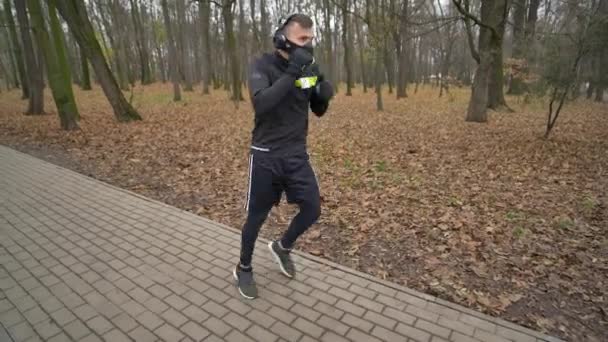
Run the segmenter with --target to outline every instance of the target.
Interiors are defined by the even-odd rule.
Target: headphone
[[[292,44],[287,38],[284,31],[285,27],[288,25],[292,18],[298,15],[296,14],[292,14],[285,19],[278,28],[275,32],[273,36],[273,43],[275,48],[287,51],[292,48]]]

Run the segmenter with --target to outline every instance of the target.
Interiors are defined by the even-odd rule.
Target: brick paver
[[[242,300],[235,288],[230,269],[238,259],[240,234],[237,230],[123,190],[4,147],[0,145],[0,322],[15,341],[72,341],[250,341],[477,341],[552,342],[558,339],[377,279],[303,253],[294,252],[299,271],[298,280],[289,281],[280,276],[260,240],[254,260],[261,298],[253,301]]]

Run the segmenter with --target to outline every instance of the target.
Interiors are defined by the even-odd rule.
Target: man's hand
[[[314,94],[315,97],[319,100],[326,103],[332,98],[334,94],[333,87],[330,82],[325,80],[321,80],[321,81],[317,83],[313,90]]]
[[[286,71],[287,73],[296,77],[300,77],[304,69],[310,65],[314,61],[314,57],[309,52],[302,48],[296,48],[289,56],[289,62],[288,67]]]

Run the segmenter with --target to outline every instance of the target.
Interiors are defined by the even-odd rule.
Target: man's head
[[[312,53],[312,41],[314,37],[313,30],[313,21],[309,16],[302,14],[294,14],[286,19],[286,20],[276,32],[273,40],[276,48],[285,52],[288,54],[298,47],[304,47]]]

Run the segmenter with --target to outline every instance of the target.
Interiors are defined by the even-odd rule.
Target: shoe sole
[[[284,268],[277,253],[273,250],[272,245],[273,241],[269,242],[268,247],[274,259],[279,266],[280,270],[281,270],[282,274],[291,279],[295,278],[292,276],[294,275],[290,275]]]
[[[238,276],[236,272],[236,267],[233,271],[233,276],[235,280],[237,283],[237,288],[241,296],[245,298],[251,300],[257,298],[255,297],[249,296],[243,293],[241,289],[238,286]]]

